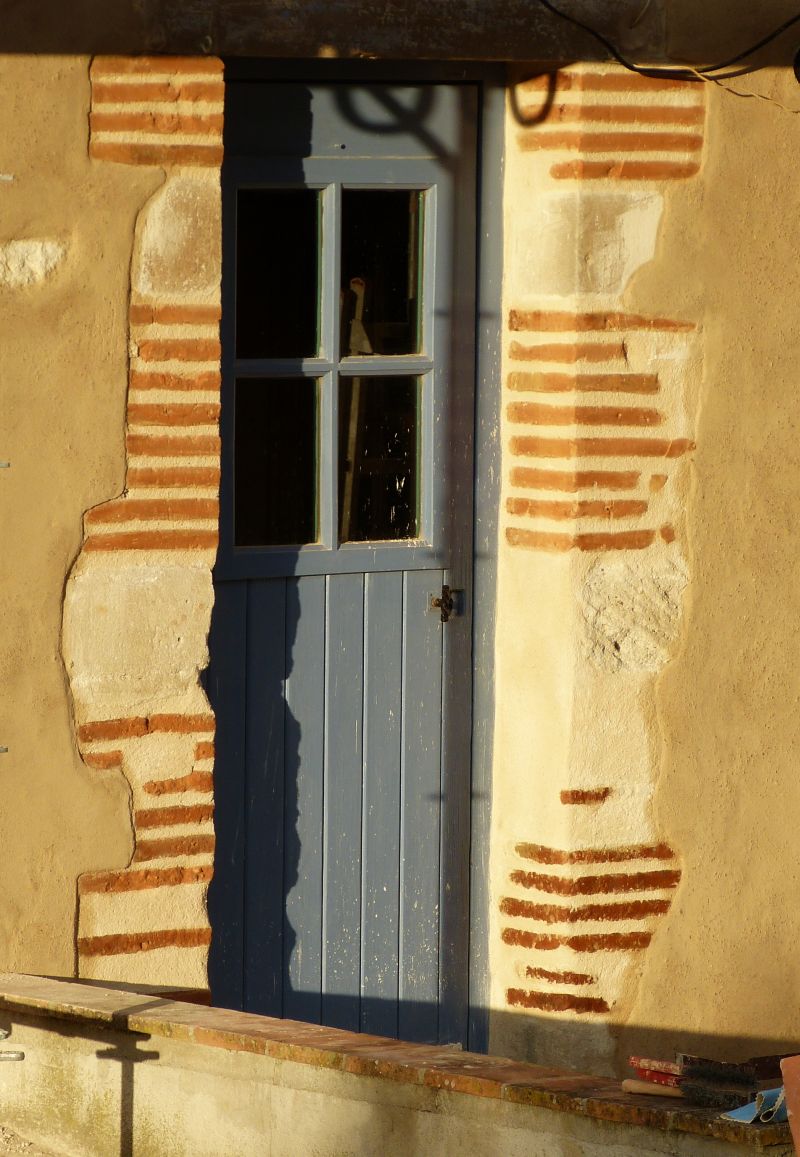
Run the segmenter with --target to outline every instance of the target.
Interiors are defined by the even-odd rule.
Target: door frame
[[[502,320],[504,127],[507,78],[505,66],[452,62],[395,62],[301,61],[230,58],[225,61],[225,82],[241,80],[312,82],[332,81],[383,82],[471,83],[479,86],[479,117],[477,159],[476,274],[474,449],[473,602],[473,645],[468,990],[468,1046],[475,1051],[488,1050],[489,1000],[489,856],[494,718],[494,652],[500,486],[500,449]]]

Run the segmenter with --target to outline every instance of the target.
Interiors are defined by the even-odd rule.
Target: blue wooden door
[[[473,378],[476,90],[466,86],[242,84],[229,85],[224,173],[222,517],[208,687],[217,716],[216,791],[217,854],[210,904],[213,933],[211,979],[216,1004],[426,1042],[466,1040],[469,883]]]

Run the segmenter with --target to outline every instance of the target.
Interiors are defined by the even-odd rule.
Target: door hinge
[[[460,589],[452,588],[445,583],[441,589],[441,596],[430,594],[429,610],[440,610],[440,618],[442,623],[447,623],[453,614],[457,615],[461,613],[459,596],[464,592]]]

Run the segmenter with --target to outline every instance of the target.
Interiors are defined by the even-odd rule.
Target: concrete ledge
[[[2,1066],[4,1122],[48,1144],[97,1155],[115,1151],[147,1154],[300,1153],[461,1154],[466,1145],[476,1152],[552,1156],[575,1153],[704,1154],[710,1157],[765,1150],[775,1157],[792,1154],[788,1126],[744,1127],[721,1121],[717,1114],[653,1097],[632,1097],[621,1092],[619,1082],[445,1048],[416,1045],[295,1022],[182,1003],[148,993],[29,976],[0,975],[0,1006],[13,1026],[12,1044],[27,1049],[24,1063]],[[440,1122],[431,1134],[432,1116]]]

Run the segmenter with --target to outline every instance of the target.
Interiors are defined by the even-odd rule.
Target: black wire
[[[777,38],[789,28],[800,21],[800,13],[790,18],[755,44],[723,62],[695,69],[677,68],[652,68],[639,66],[628,60],[613,43],[595,28],[558,8],[549,0],[538,0],[539,4],[550,12],[584,31],[605,47],[614,60],[630,71],[646,77],[698,81],[704,77],[732,66],[752,55]]]
[[[776,29],[755,44],[727,60],[717,64],[698,69],[700,73],[705,74],[722,70],[740,62],[758,51],[777,38],[789,28],[800,21],[800,12],[786,21]]]

